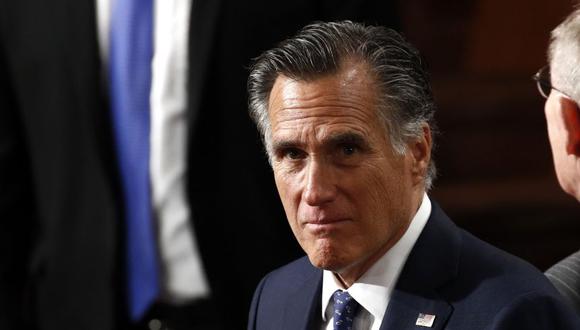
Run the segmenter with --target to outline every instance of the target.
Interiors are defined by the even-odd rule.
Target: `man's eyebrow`
[[[354,132],[343,132],[339,133],[335,133],[324,139],[323,144],[329,146],[337,146],[347,144],[356,145],[364,149],[368,148],[369,144],[366,138],[361,134]],[[272,146],[272,150],[283,150],[291,148],[300,148],[302,144],[298,141],[288,139],[286,140],[281,140],[273,142]]]
[[[354,132],[346,132],[334,134],[330,136],[326,139],[325,144],[335,145],[352,144],[357,145],[361,147],[368,147],[368,143],[366,138],[362,135],[358,133]]]
[[[272,146],[272,150],[276,151],[277,150],[282,150],[290,148],[295,148],[299,146],[299,143],[296,142],[291,140],[279,140],[281,141],[277,141],[273,142]]]

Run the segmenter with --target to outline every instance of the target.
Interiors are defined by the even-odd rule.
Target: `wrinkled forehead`
[[[273,98],[280,95],[285,95],[290,92],[294,92],[294,96],[298,92],[304,92],[311,91],[313,86],[323,86],[326,93],[347,92],[349,88],[359,86],[374,92],[377,86],[377,80],[370,66],[364,61],[352,58],[345,58],[341,63],[337,70],[318,74],[313,76],[309,74],[304,75],[288,73],[280,73],[276,76],[268,97],[268,103],[271,104]],[[279,94],[280,90],[284,90],[286,93]]]
[[[374,126],[378,121],[378,105],[377,91],[374,81],[364,66],[350,66],[334,74],[324,76],[310,80],[299,80],[280,75],[276,80],[269,97],[269,115],[272,131],[299,129],[307,125],[324,130],[327,124],[331,124],[335,127],[358,125],[359,126]]]

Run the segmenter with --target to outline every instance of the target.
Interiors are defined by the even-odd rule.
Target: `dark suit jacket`
[[[544,273],[551,282],[580,316],[580,250],[579,250],[554,265]]]
[[[111,134],[106,83],[98,50],[94,0],[0,0],[0,329],[24,329],[28,327],[42,329],[107,330],[124,327],[125,303],[123,279],[123,207]],[[396,16],[390,1],[357,1],[297,0],[280,3],[263,0],[244,1],[194,0],[189,35],[187,182],[187,197],[193,213],[193,224],[213,294],[219,308],[228,311],[227,329],[244,328],[253,289],[265,272],[296,258],[299,250],[288,228],[257,133],[247,114],[246,83],[249,60],[314,19],[324,20],[349,17],[356,20],[366,17],[370,23],[389,23]]]
[[[393,293],[381,326],[381,330],[428,329],[415,325],[419,313],[436,315],[433,329],[456,329],[460,330],[495,329],[580,329],[580,321],[570,308],[563,303],[553,287],[539,271],[525,262],[485,243],[455,226],[434,202],[432,213],[405,265]],[[322,271],[313,267],[305,257],[270,273],[262,280],[255,292],[251,308],[248,329],[264,330],[283,329],[319,329],[321,320],[321,299]]]

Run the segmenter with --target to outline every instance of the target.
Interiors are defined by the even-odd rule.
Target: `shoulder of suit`
[[[547,279],[539,269],[522,259],[506,252],[480,239],[461,229],[461,238],[462,244],[458,273],[457,282],[467,285],[472,285],[474,290],[483,296],[487,295],[495,301],[505,300],[506,302],[522,295],[528,295],[532,292],[553,296],[555,292]]]
[[[285,292],[285,294],[289,294],[303,287],[306,283],[310,283],[322,277],[322,271],[311,264],[306,256],[305,256],[270,272],[261,280],[261,287],[263,292]]]
[[[268,281],[280,281],[290,283],[301,282],[309,278],[322,272],[321,270],[313,266],[310,262],[307,256],[304,256],[270,272],[267,276]]]

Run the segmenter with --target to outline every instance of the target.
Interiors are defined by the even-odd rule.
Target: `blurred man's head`
[[[579,107],[580,99],[580,9],[577,9],[553,31],[548,54],[549,60],[549,66],[540,71],[537,76],[541,92],[547,98],[545,109],[549,137],[556,171],[560,185],[566,192],[580,201],[580,111]]]
[[[250,111],[260,131],[272,166],[277,187],[293,232],[314,266],[338,272],[347,286],[359,277],[403,235],[421,202],[424,191],[430,186],[434,173],[431,157],[434,107],[430,87],[417,51],[395,32],[381,27],[369,27],[347,21],[334,23],[319,23],[307,26],[294,37],[283,42],[277,47],[262,54],[254,65],[249,79]]]

